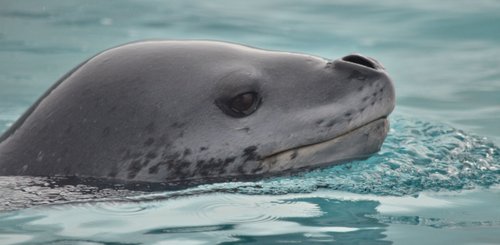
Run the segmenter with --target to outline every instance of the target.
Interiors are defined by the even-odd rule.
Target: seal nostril
[[[374,63],[370,60],[360,55],[354,54],[350,55],[349,55],[342,58],[342,60],[360,65],[368,67],[374,69],[376,69],[376,67]]]

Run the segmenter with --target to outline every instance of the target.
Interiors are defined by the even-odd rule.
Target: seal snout
[[[131,187],[142,182],[170,183],[162,186],[178,187],[230,180],[247,180],[251,177],[264,177],[334,164],[367,157],[380,149],[389,128],[387,116],[392,112],[395,104],[394,85],[384,67],[375,59],[358,54],[351,54],[341,58],[329,59],[303,54],[260,50],[234,44],[208,41],[146,41],[116,47],[96,55],[72,70],[47,91],[0,139],[0,175],[77,176],[108,180],[130,181]]]
[[[377,69],[381,68],[381,64],[380,66],[379,63],[372,59],[361,55],[359,54],[350,54],[352,55],[348,55],[340,59],[346,62],[352,63],[363,66],[373,69]]]

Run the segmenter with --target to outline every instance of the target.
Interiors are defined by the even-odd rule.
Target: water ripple
[[[251,223],[272,221],[279,218],[279,212],[273,212],[272,210],[276,209],[276,205],[272,203],[250,202],[247,199],[240,196],[232,196],[228,195],[215,199],[213,199],[197,207],[196,211],[196,215],[203,220],[210,220],[233,224],[253,222]]]
[[[147,202],[139,203],[140,204],[135,203],[127,205],[119,202],[102,202],[98,203],[88,203],[84,204],[86,208],[90,209],[95,212],[107,215],[120,216],[127,216],[140,215],[143,213],[147,212],[155,207],[155,203],[153,202],[145,203]]]

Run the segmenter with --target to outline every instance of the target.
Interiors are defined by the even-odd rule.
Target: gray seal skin
[[[388,131],[388,117],[395,105],[394,87],[384,68],[374,59],[354,54],[333,61],[309,55],[261,50],[235,44],[210,41],[145,41],[128,44],[110,49],[96,55],[69,72],[42,96],[0,139],[0,175],[7,175],[92,177],[119,180],[157,182],[229,180],[275,175],[365,158],[379,150]]]

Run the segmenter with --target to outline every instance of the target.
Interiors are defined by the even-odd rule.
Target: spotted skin
[[[379,150],[388,130],[387,117],[393,109],[395,102],[394,87],[384,68],[375,60],[359,55],[330,60],[303,54],[269,51],[228,43],[208,41],[147,41],[123,45],[101,52],[70,71],[45,93],[0,139],[0,175],[68,176],[92,177],[116,180],[158,182],[193,181],[203,183],[215,179],[238,179],[276,175],[339,163],[353,159],[364,158]],[[237,95],[250,92],[259,98],[255,111],[247,115],[236,117],[223,109]]]

